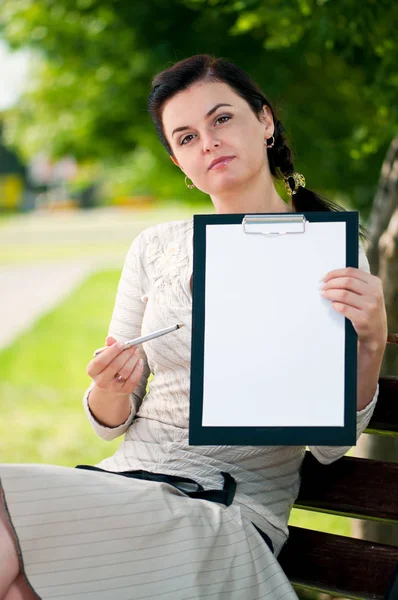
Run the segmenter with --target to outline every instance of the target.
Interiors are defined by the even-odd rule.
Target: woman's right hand
[[[90,361],[87,367],[87,373],[92,379],[99,390],[117,395],[125,395],[134,392],[141,378],[144,368],[144,364],[138,353],[138,345],[128,349],[122,349],[114,338],[110,336],[106,338],[106,349]],[[118,376],[122,377],[122,380],[116,381]]]

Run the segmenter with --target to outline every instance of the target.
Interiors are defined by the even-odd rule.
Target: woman
[[[188,446],[188,409],[190,374],[192,223],[192,219],[151,226],[134,240],[124,265],[105,351],[89,362],[87,370],[93,381],[84,398],[85,411],[96,433],[106,440],[126,434],[119,450],[92,470],[38,465],[0,465],[1,482],[10,520],[3,508],[0,556],[6,566],[0,577],[0,596],[7,600],[35,597],[33,590],[42,598],[107,599],[141,598],[182,599],[293,599],[297,598],[276,558],[287,538],[287,519],[299,489],[299,472],[306,448],[291,446],[258,447]],[[263,94],[243,71],[225,60],[199,55],[180,62],[155,77],[148,107],[160,138],[175,165],[185,174],[188,187],[195,186],[210,196],[217,213],[248,213],[329,210],[337,208],[307,189],[301,175],[295,174],[291,152],[283,136],[283,127]],[[377,383],[387,335],[381,280],[371,275],[364,252],[360,249],[360,269],[340,269],[326,274],[322,295],[331,301],[333,308],[350,319],[358,335],[358,366],[357,437],[363,432],[374,410],[378,391]],[[145,343],[141,349],[121,350],[118,343],[178,322],[187,325],[178,332]],[[348,447],[310,447],[317,460],[328,464],[346,454]],[[274,179],[283,176],[293,202],[287,205],[274,188]],[[227,485],[224,492],[188,496],[197,483],[205,490],[221,490],[223,473]],[[150,371],[155,375],[146,396],[145,391]],[[232,504],[233,480],[238,484]]]

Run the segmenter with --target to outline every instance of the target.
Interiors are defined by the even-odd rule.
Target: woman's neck
[[[238,188],[236,187],[216,196],[211,196],[211,198],[217,214],[252,213],[263,213],[294,212],[292,206],[288,204],[280,197],[275,188],[271,175],[268,174],[259,179],[250,183],[246,182]]]

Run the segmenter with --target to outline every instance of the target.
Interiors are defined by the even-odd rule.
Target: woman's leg
[[[13,583],[16,579],[20,570],[19,560],[13,533],[5,510],[3,494],[1,487],[0,488],[0,600],[2,600]]]
[[[32,591],[20,569],[17,547],[13,532],[6,513],[3,494],[2,490],[0,485],[0,600],[37,600],[38,596]]]
[[[27,583],[21,571],[2,600],[37,600],[39,597],[32,591],[30,587]]]

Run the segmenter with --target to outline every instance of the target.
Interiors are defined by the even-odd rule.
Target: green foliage
[[[185,176],[179,168],[174,165],[162,147],[156,141],[156,145],[153,149],[141,143],[132,153],[127,153],[118,160],[108,161],[102,175],[103,184],[102,193],[108,200],[119,195],[149,195],[161,199],[179,198],[182,203],[200,203],[202,206],[207,197],[197,189],[189,190],[184,183]],[[209,198],[209,208],[214,209]]]
[[[13,48],[28,46],[37,52],[37,60],[31,72],[31,88],[18,107],[6,114],[6,135],[9,142],[20,147],[27,157],[43,149],[55,156],[71,153],[81,160],[99,160],[127,169],[131,158],[132,186],[139,193],[186,195],[181,176],[160,146],[146,111],[147,97],[153,75],[176,61],[192,54],[205,52],[229,58],[252,74],[275,107],[283,106],[277,113],[289,132],[296,155],[295,168],[306,175],[308,187],[332,198],[345,194],[347,202],[367,213],[371,204],[385,151],[398,128],[397,104],[398,78],[396,71],[397,44],[394,26],[398,16],[398,5],[390,1],[366,0],[360,4],[354,0],[270,0],[265,3],[258,0],[150,0],[144,3],[127,0],[4,0],[0,6],[0,32]]]
[[[48,463],[70,466],[87,462],[98,462],[115,451],[121,441],[106,443],[94,434],[83,412],[82,396],[90,381],[86,373],[86,368],[94,349],[104,343],[111,314],[120,270],[110,270],[93,275],[56,309],[42,317],[29,332],[19,337],[14,344],[0,353],[1,378],[0,389],[0,406],[2,417],[0,424],[0,461],[5,462],[25,462]]]

